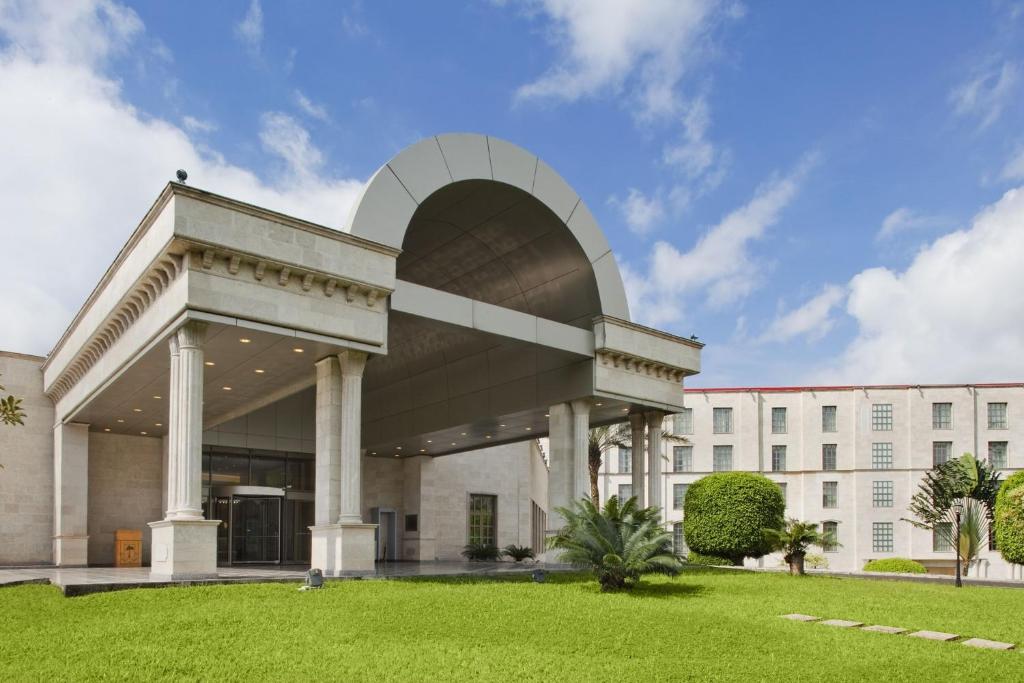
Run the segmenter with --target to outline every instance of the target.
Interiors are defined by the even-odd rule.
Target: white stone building
[[[1004,477],[1024,467],[1024,384],[981,384],[977,385],[933,385],[686,389],[686,410],[665,420],[665,430],[685,436],[686,442],[666,441],[662,448],[663,488],[659,495],[666,503],[666,517],[682,543],[682,502],[688,485],[714,471],[736,470],[762,473],[783,487],[787,517],[816,522],[833,531],[841,545],[824,553],[831,570],[860,570],[869,559],[901,556],[918,560],[934,571],[945,573],[953,568],[955,552],[931,534],[902,520],[910,516],[907,509],[924,473],[936,462],[969,452],[996,465]],[[602,496],[631,494],[635,482],[631,454],[612,451],[604,459],[600,484]],[[986,550],[976,571],[993,578],[1019,578],[1020,567],[1011,567],[993,550]],[[776,565],[780,558],[771,556],[759,562],[763,565]]]

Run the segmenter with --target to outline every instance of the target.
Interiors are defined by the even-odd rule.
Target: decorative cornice
[[[677,384],[681,382],[688,373],[684,370],[620,351],[600,349],[595,352],[598,359],[602,365],[607,366],[660,380]]]

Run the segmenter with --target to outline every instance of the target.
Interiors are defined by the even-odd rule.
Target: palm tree
[[[591,429],[588,438],[588,461],[591,491],[591,498],[595,503],[599,503],[599,474],[603,459],[603,454],[613,448],[632,448],[632,433],[630,423],[618,423],[616,424],[599,426]],[[662,438],[685,442],[686,438],[665,430],[661,431]]]
[[[557,508],[566,521],[566,526],[550,542],[551,547],[562,551],[560,559],[577,567],[589,569],[593,571],[603,591],[629,588],[636,584],[644,574],[655,573],[674,575],[681,571],[682,563],[672,550],[672,536],[661,525],[657,508],[639,508],[634,497],[621,504],[617,496],[611,496],[603,510],[586,498],[575,501],[571,508]]]
[[[829,547],[838,545],[831,533],[823,533],[818,531],[818,524],[801,521],[791,518],[786,520],[784,528],[780,529],[764,529],[763,532],[774,551],[784,551],[784,559],[789,566],[791,575],[801,575],[805,573],[804,562],[808,546]]]

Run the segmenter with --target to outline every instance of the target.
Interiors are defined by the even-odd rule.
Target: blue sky
[[[506,138],[535,152],[560,172],[590,205],[624,269],[634,320],[708,342],[698,386],[852,382],[1012,381],[1024,379],[1024,189],[1024,8],[1023,3],[740,3],[735,1],[375,3],[312,2],[124,3],[96,0],[43,4],[0,0],[0,89],[6,101],[0,117],[0,147],[9,153],[0,171],[0,200],[10,211],[1,226],[13,294],[0,303],[0,348],[45,354],[167,179],[184,166],[192,184],[337,227],[362,183],[395,152],[425,136],[466,129]]]

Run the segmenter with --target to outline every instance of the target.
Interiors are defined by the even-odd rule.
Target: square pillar
[[[632,413],[629,417],[631,432],[631,474],[632,494],[636,499],[639,507],[645,507],[645,449],[646,445],[645,416],[640,413]]]
[[[650,411],[645,414],[648,433],[648,507],[654,507],[663,508],[662,493],[663,476],[662,471],[662,433],[664,417],[664,413],[657,411]]]
[[[549,452],[548,521],[548,535],[554,535],[564,524],[564,519],[555,508],[570,508],[574,490],[573,473],[574,468],[573,449],[573,421],[572,408],[569,403],[561,403],[549,407]]]
[[[151,575],[155,578],[175,580],[216,577],[216,531],[221,521],[203,519],[201,500],[201,450],[204,365],[202,345],[206,329],[206,323],[190,321],[176,331],[169,343],[171,358],[168,398],[169,402],[167,484],[167,510],[164,520],[148,524],[152,530]]]
[[[573,479],[573,501],[583,498],[591,499],[589,456],[589,433],[590,429],[589,418],[591,403],[589,399],[579,399],[571,402],[573,417],[573,462],[574,466]],[[599,505],[599,500],[593,502]]]
[[[53,561],[56,566],[87,566],[88,536],[87,532],[88,514],[88,423],[57,424],[54,428],[54,516]]]

